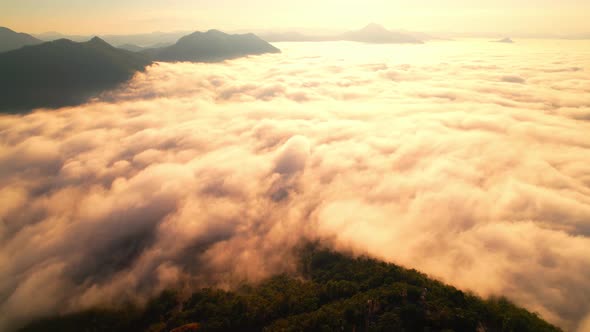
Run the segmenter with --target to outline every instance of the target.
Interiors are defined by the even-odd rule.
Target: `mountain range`
[[[173,45],[167,47],[148,49],[141,52],[147,55],[152,59],[158,61],[166,61],[170,62],[177,61],[212,62],[220,61],[250,55],[255,55],[267,53],[279,53],[280,50],[253,34],[227,34],[217,30],[210,30],[206,32],[195,32],[181,38]]]
[[[142,70],[152,62],[144,55],[116,48],[97,37],[87,42],[79,43],[64,39],[31,46],[26,46],[16,50],[0,53],[0,112],[18,112],[40,107],[58,107],[78,104],[99,93],[126,81],[137,71]]]
[[[137,45],[135,44],[131,44],[127,43],[129,44],[118,45],[117,48],[118,48],[134,52],[139,52],[145,50],[145,48]]]
[[[76,42],[64,39],[14,49],[0,54],[0,112],[20,112],[41,107],[48,107],[52,108],[80,104],[106,90],[111,89],[131,78],[135,72],[142,70],[154,61],[179,61],[212,62],[245,56],[279,52],[281,51],[253,34],[230,35],[217,30],[210,30],[206,32],[196,32],[181,38],[173,45],[147,49],[134,45],[126,45],[122,48],[115,48],[99,37],[95,37],[86,42]],[[23,40],[36,41],[23,36]],[[12,37],[17,33],[11,32]]]
[[[28,34],[24,33],[18,33],[8,28],[4,27],[0,27],[0,53],[20,48],[24,46],[31,45],[39,44],[44,42]]]
[[[515,42],[510,38],[508,37],[505,38],[493,41],[494,42],[501,43],[505,43],[510,44]]]
[[[261,38],[270,42],[294,42],[337,41],[351,41],[367,43],[377,43],[381,44],[390,43],[406,43],[419,44],[424,42],[422,40],[437,39],[426,34],[420,33],[415,33],[403,31],[395,31],[389,30],[378,24],[372,23],[359,30],[354,30],[342,33],[323,35],[310,35],[297,32],[282,32],[261,34]]]
[[[368,43],[423,43],[422,41],[407,33],[397,32],[391,31],[378,24],[372,23],[359,30],[346,32],[340,36],[341,40],[354,41]]]
[[[138,34],[118,35],[97,35],[102,39],[112,45],[119,46],[117,45],[133,44],[144,48],[147,47],[155,47],[163,44],[170,45],[174,43],[183,36],[190,33],[190,31],[176,31],[174,32],[155,32]],[[37,34],[33,36],[44,41],[51,41],[59,39],[68,39],[80,42],[89,40],[93,36],[77,35],[69,35],[56,32],[45,32],[47,33]]]

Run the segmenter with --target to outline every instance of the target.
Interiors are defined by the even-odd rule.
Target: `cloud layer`
[[[282,44],[283,54],[246,58],[218,64],[157,64],[125,86],[85,105],[56,111],[40,110],[26,116],[1,116],[0,128],[0,329],[11,329],[32,317],[133,298],[139,300],[169,286],[193,288],[204,285],[229,287],[244,280],[255,281],[278,272],[296,272],[291,249],[306,239],[321,239],[335,248],[346,248],[414,268],[482,295],[502,294],[570,330],[587,327],[590,310],[590,102],[590,50],[580,42],[530,42],[508,46],[481,42],[444,42],[410,46],[343,43]]]

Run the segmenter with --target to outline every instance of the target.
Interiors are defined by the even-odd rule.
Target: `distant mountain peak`
[[[511,38],[507,37],[504,38],[496,41],[494,42],[503,43],[514,43],[514,42]]]
[[[205,35],[208,36],[216,36],[225,35],[225,33],[219,30],[215,29],[210,29],[204,32],[198,31],[194,32],[184,36],[179,39],[179,41],[185,41],[192,38],[193,37],[197,37]]]
[[[216,29],[215,29],[211,29],[207,31],[206,30],[206,34],[226,34],[221,31]]]
[[[215,62],[250,55],[255,55],[267,53],[278,53],[281,51],[253,34],[227,34],[219,30],[212,29],[205,32],[198,31],[180,38],[176,44],[166,47],[148,49],[142,52],[150,57],[158,61],[183,61],[206,62]]]
[[[19,49],[24,46],[31,45],[39,44],[43,41],[37,39],[32,36],[25,33],[19,33],[14,31],[9,28],[5,27],[0,27],[0,53],[2,52]]]
[[[69,45],[77,43],[69,39],[65,38],[59,38],[61,39],[57,39],[46,43],[48,43],[58,45]]]
[[[360,30],[363,31],[369,31],[373,32],[378,31],[388,31],[384,26],[376,23],[370,23],[362,29]]]
[[[96,36],[89,40],[90,43],[95,44],[99,44],[106,45],[104,44],[111,46],[107,42],[97,36]]]
[[[346,32],[340,36],[340,40],[346,40],[371,43],[422,43],[422,41],[407,33],[390,31],[381,25],[375,23],[371,23],[360,30]]]

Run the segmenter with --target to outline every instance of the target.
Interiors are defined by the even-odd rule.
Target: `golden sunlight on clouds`
[[[251,57],[218,64],[160,63],[137,75],[129,85],[84,106],[0,118],[0,202],[0,245],[0,294],[11,294],[0,303],[0,329],[32,316],[122,300],[121,293],[144,298],[177,283],[230,287],[240,280],[255,280],[294,268],[290,251],[304,240],[322,239],[336,248],[347,248],[415,268],[482,295],[503,294],[569,330],[574,330],[590,312],[590,169],[585,161],[590,160],[590,79],[590,49],[584,43],[531,41],[508,45],[479,41],[437,42],[420,45],[364,45],[362,54],[355,43],[278,43],[284,54]]]

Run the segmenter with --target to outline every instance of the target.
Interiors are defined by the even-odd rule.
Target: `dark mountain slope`
[[[196,32],[180,38],[176,44],[167,47],[151,49],[142,52],[157,61],[166,61],[170,62],[177,61],[208,62],[215,62],[250,55],[255,55],[267,53],[278,53],[281,51],[253,34],[238,34],[230,35],[217,30],[210,30],[204,33]]]
[[[4,27],[0,27],[0,53],[21,48],[22,47],[28,45],[33,45],[42,43],[42,41],[30,35],[23,33],[18,33],[10,29]]]
[[[183,298],[173,291],[167,291],[150,301],[144,309],[129,305],[119,308],[97,309],[37,321],[22,329],[21,332],[52,331],[148,331],[152,332],[185,331],[437,331],[511,331],[526,332],[561,331],[537,316],[501,298],[486,300],[431,279],[421,273],[367,258],[353,258],[340,254],[318,249],[312,246],[301,252],[301,267],[302,275],[298,277],[281,275],[255,286],[245,285],[232,292],[214,289],[203,289]]]
[[[25,47],[0,54],[0,112],[14,112],[25,111],[39,107],[58,107],[79,104],[105,90],[110,89],[132,77],[135,72],[142,70],[151,63],[145,56],[124,50],[115,48],[96,37],[87,42],[78,43],[63,39],[38,45]]]

